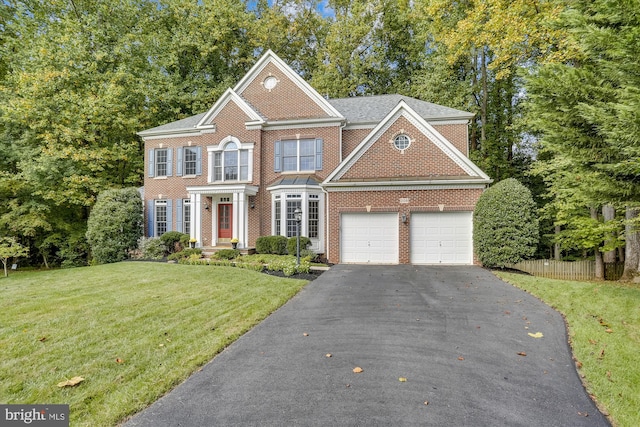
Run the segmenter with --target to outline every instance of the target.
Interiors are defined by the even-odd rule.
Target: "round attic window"
[[[277,78],[273,76],[269,76],[263,81],[265,89],[270,90],[271,90],[276,86],[278,82]]]
[[[401,150],[401,151],[407,149],[410,145],[411,142],[409,137],[408,136],[404,134],[400,134],[395,137],[393,142],[396,149]]]

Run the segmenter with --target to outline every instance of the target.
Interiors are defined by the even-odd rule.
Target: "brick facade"
[[[170,229],[178,228],[177,202],[189,198],[191,205],[192,236],[197,237],[199,246],[209,246],[221,241],[217,234],[217,205],[223,203],[233,204],[234,233],[239,233],[241,247],[252,247],[259,236],[273,234],[274,196],[280,194],[284,203],[286,197],[302,192],[306,200],[320,200],[320,246],[330,262],[340,262],[340,214],[347,212],[390,212],[407,215],[408,222],[398,222],[399,263],[409,263],[411,214],[415,212],[472,211],[489,178],[466,159],[468,138],[466,121],[434,122],[429,125],[404,106],[373,136],[373,125],[352,126],[301,79],[269,51],[239,83],[234,92],[216,103],[204,123],[197,122],[201,116],[139,133],[145,141],[145,218],[149,218],[154,200],[173,200]],[[277,172],[275,167],[276,151],[280,141],[319,140],[322,158],[321,168],[311,171]],[[250,180],[234,179],[216,182],[210,169],[215,153],[223,150],[229,141],[233,141],[250,156]],[[177,177],[177,152],[180,147],[201,147],[201,174]],[[150,177],[150,154],[152,149],[172,149],[173,161],[170,176]],[[399,134],[408,135],[411,145],[402,151],[393,146],[393,138]],[[268,76],[278,79],[274,87],[264,87]],[[148,219],[146,227],[148,233],[154,225]],[[307,184],[296,188],[296,179]]]

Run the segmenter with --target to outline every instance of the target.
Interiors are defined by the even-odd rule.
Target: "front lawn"
[[[498,276],[508,282],[538,297],[562,313],[565,317],[568,325],[570,340],[577,366],[589,393],[593,395],[604,411],[609,413],[611,421],[617,426],[640,427],[640,285],[627,285],[615,282],[583,282],[556,280],[499,272]]]
[[[227,267],[201,267],[159,263],[126,262],[110,265],[53,271],[16,273],[0,280],[0,347],[2,351],[0,362],[0,403],[69,404],[71,426],[112,426],[152,403],[297,293],[308,282],[270,276],[249,270]],[[78,376],[85,380],[74,387],[58,388],[57,383]]]

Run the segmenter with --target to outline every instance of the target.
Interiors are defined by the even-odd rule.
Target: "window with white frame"
[[[240,148],[235,142],[228,142],[222,151],[216,151],[213,155],[213,181],[249,181],[249,150]]]
[[[168,149],[154,149],[155,159],[155,177],[161,177],[168,176]]]
[[[319,234],[319,195],[309,195],[308,205],[307,224],[307,237],[312,238],[318,238]]]
[[[197,165],[197,147],[184,147],[183,149],[184,175],[196,175]]]
[[[323,139],[301,139],[276,141],[274,151],[275,155],[274,166],[274,170],[278,172],[307,171],[322,170],[323,154]]]
[[[274,210],[274,235],[280,235],[281,233],[281,204],[280,197],[278,194],[276,197],[275,195]]]
[[[154,219],[155,236],[159,237],[163,234],[168,231],[168,217],[167,200],[156,200],[154,208]]]
[[[297,223],[295,219],[295,211],[297,208],[301,208],[302,200],[302,194],[287,194],[286,199],[286,237],[293,237],[297,235]]]
[[[274,191],[272,197],[272,227],[273,235],[283,235],[287,237],[292,237],[297,235],[297,224],[295,220],[295,212],[296,208],[302,209],[302,220],[300,226],[301,235],[315,240],[320,239],[322,232],[322,206],[323,195],[319,190],[305,189],[296,190],[292,188],[279,190]]]
[[[190,234],[191,226],[191,200],[189,199],[184,199],[182,204],[182,208],[183,228],[182,232],[186,234]]]

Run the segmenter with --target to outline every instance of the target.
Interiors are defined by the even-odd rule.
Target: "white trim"
[[[422,133],[426,136],[453,161],[466,172],[471,176],[479,177],[489,183],[491,181],[489,177],[467,157],[463,154],[431,125],[417,114],[414,110],[403,101],[400,101],[396,107],[372,130],[369,134],[331,174],[326,178],[323,184],[328,184],[341,178],[362,156],[371,146],[379,140],[383,133],[387,131],[400,117],[404,117],[408,120]]]
[[[148,141],[160,139],[175,138],[181,138],[188,137],[201,136],[207,134],[212,134],[216,132],[215,126],[209,126],[197,129],[191,128],[170,130],[147,132],[139,132],[138,134],[145,142]]]
[[[220,185],[213,185],[201,186],[185,187],[188,194],[206,195],[221,194],[226,194],[243,193],[249,196],[253,196],[257,194],[259,187],[246,184],[235,184],[231,185],[227,184]]]
[[[487,184],[492,181],[486,182],[458,181],[452,180],[450,181],[430,181],[394,182],[355,182],[333,183],[322,184],[322,187],[328,192],[374,191],[416,190],[439,190],[462,189],[485,189]]]
[[[342,125],[344,121],[341,119],[332,117],[330,118],[304,119],[298,119],[275,121],[268,121],[263,124],[261,128],[265,130],[294,129],[305,128],[313,128],[337,126]]]
[[[224,94],[220,97],[206,114],[201,119],[196,126],[196,128],[210,126],[210,123],[230,101],[234,101],[250,119],[253,122],[262,122],[263,120],[261,116],[252,108],[235,92],[231,89],[227,89]]]
[[[323,97],[314,89],[298,74],[294,71],[271,50],[269,49],[254,65],[236,85],[233,89],[234,92],[241,95],[244,91],[256,78],[269,63],[273,64],[295,84],[321,108],[327,115],[343,119],[342,115]]]

